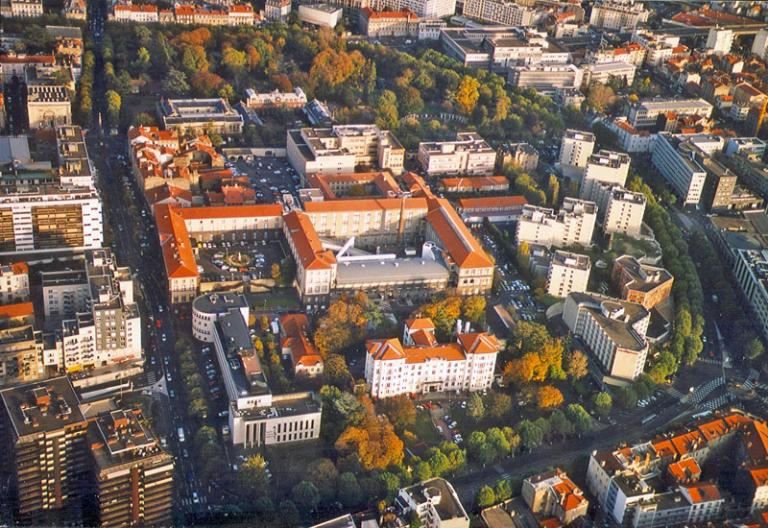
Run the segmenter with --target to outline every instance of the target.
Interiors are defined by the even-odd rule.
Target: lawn
[[[430,418],[429,412],[425,410],[417,411],[416,423],[408,429],[415,437],[415,441],[407,442],[409,448],[415,451],[423,451],[430,447],[437,445],[443,440],[436,430]]]
[[[295,310],[301,309],[301,305],[294,289],[290,288],[280,288],[267,293],[254,293],[247,296],[250,303],[254,311],[264,311],[275,312]]]

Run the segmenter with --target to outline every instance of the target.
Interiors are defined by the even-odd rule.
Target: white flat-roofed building
[[[569,293],[587,291],[588,284],[591,267],[591,261],[589,256],[560,250],[556,250],[553,254],[551,259],[547,276],[546,289],[547,293],[555,297],[566,297]]]
[[[426,528],[468,528],[470,523],[469,518],[454,488],[447,480],[440,478],[433,478],[400,490],[395,505],[400,509],[401,517],[407,519],[412,512],[417,516],[422,526]]]
[[[581,66],[584,71],[583,78],[584,85],[588,85],[593,82],[597,82],[602,84],[606,84],[614,78],[625,81],[629,86],[633,83],[637,67],[636,65],[622,61],[616,61],[612,62],[603,62]]]
[[[66,85],[50,84],[28,84],[26,90],[26,96],[28,127],[31,129],[48,128],[60,125],[68,125],[72,123],[71,100],[69,89]]]
[[[629,168],[631,160],[628,154],[610,151],[603,149],[589,156],[584,173],[580,193],[582,199],[594,201],[598,203],[595,187],[599,184],[615,184],[623,187],[627,180]]]
[[[287,153],[290,164],[304,179],[310,173],[331,174],[353,173],[357,165],[374,166],[380,169],[389,169],[396,174],[400,174],[403,169],[405,150],[393,134],[374,125],[337,125],[330,128],[307,128],[287,130]]]
[[[752,53],[756,55],[762,59],[766,58],[768,50],[768,29],[761,29],[755,36],[751,50]]]
[[[654,99],[638,102],[631,106],[629,113],[628,119],[631,125],[637,128],[650,128],[656,126],[660,115],[672,112],[678,115],[694,115],[710,118],[714,107],[708,102],[703,99],[699,98],[697,99]]]
[[[642,223],[647,200],[642,193],[633,192],[617,186],[601,186],[604,197],[600,197],[598,203],[598,210],[604,211],[603,216],[603,230],[606,234],[619,233],[636,238],[641,235]],[[605,203],[604,209],[601,209],[600,203]]]
[[[683,204],[698,206],[702,195],[706,178],[706,171],[697,159],[698,149],[689,142],[683,142],[679,139],[666,133],[660,133],[657,137],[652,157],[652,163],[670,185],[675,193],[681,198]]]
[[[709,28],[709,30],[705,47],[713,53],[721,55],[729,53],[733,44],[734,34],[733,30],[716,27]]]
[[[407,9],[418,17],[424,19],[440,19],[454,15],[456,11],[456,0],[372,0],[366,5],[361,5],[360,8],[369,7],[378,11],[389,10],[398,11]]]
[[[60,183],[65,186],[88,187],[93,186],[93,172],[82,129],[78,126],[65,126],[56,126],[58,172]]]
[[[335,28],[338,24],[342,17],[342,8],[335,5],[322,3],[318,4],[299,4],[298,15],[301,22],[320,27]]]
[[[66,251],[101,248],[103,241],[103,228],[102,209],[100,197],[94,189],[84,188],[64,188],[58,185],[40,185],[42,186],[17,188],[11,186],[0,190],[0,254],[12,254],[47,251]]]
[[[567,129],[564,133],[561,143],[559,161],[561,169],[564,175],[570,177],[580,177],[587,165],[589,159],[593,152],[595,144],[595,135],[589,132],[571,129]]]
[[[589,22],[591,26],[615,31],[633,29],[638,25],[647,21],[650,13],[641,3],[635,3],[630,0],[608,0],[593,4]]]
[[[532,88],[540,93],[550,95],[559,90],[580,88],[583,82],[583,70],[572,64],[532,64],[524,66],[515,66],[510,69],[508,80],[511,85],[520,88]]]
[[[246,98],[245,102],[247,107],[257,109],[267,108],[271,107],[300,108],[307,104],[307,98],[304,92],[300,87],[296,87],[292,92],[283,93],[276,90],[272,92],[262,93],[258,93],[250,88],[246,90]]]
[[[734,275],[744,296],[749,303],[756,318],[764,337],[768,338],[768,282],[768,249],[754,250],[740,249],[735,251]]]
[[[418,155],[419,162],[426,173],[431,176],[453,174],[482,175],[490,175],[494,172],[496,160],[496,151],[478,134],[474,132],[458,132],[455,141],[431,142],[423,142],[419,144]]]
[[[196,99],[173,99],[163,98],[158,105],[158,114],[165,130],[175,130],[181,135],[189,134],[194,135],[199,135],[207,133],[217,133],[223,135],[241,135],[243,130],[243,117],[229,105],[229,102],[222,98]]]
[[[563,202],[561,209],[557,213],[552,209],[530,205],[524,206],[517,224],[516,237],[518,245],[522,242],[550,247],[564,247],[573,245],[590,246],[597,217],[597,205],[593,202],[567,197]]]
[[[656,134],[652,134],[646,130],[639,130],[629,123],[625,117],[616,117],[606,125],[616,134],[619,144],[623,150],[629,153],[648,152],[652,152],[654,145]]]
[[[403,342],[396,338],[366,341],[366,353],[365,376],[373,398],[383,398],[405,394],[415,394],[448,391],[477,391],[489,388],[492,383],[496,360],[500,345],[494,336],[485,332],[459,333],[455,342],[444,344],[438,343],[434,335],[435,328],[431,319],[417,318],[406,321]]]
[[[642,305],[591,293],[572,293],[567,296],[563,312],[563,320],[573,334],[584,342],[607,375],[611,378],[626,382],[635,380],[643,371],[649,346],[645,337],[650,319],[650,313]]]
[[[28,301],[30,293],[29,284],[29,268],[25,262],[16,262],[9,264],[0,266],[0,305],[13,304]]]
[[[214,342],[214,335],[215,331],[214,324],[220,315],[233,309],[239,309],[245,321],[249,319],[249,307],[244,297],[241,295],[233,293],[210,293],[197,297],[192,304],[192,333],[194,338],[200,341],[210,343]]]
[[[531,26],[536,23],[536,11],[510,1],[498,0],[466,0],[464,3],[463,16],[494,23],[510,26],[520,27]]]

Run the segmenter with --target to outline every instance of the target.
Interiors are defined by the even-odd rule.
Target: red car
[[[162,324],[161,320],[159,319],[157,320],[156,321],[156,328],[161,328]]]

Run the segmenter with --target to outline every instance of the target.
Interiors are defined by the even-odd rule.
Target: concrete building
[[[35,317],[34,308],[31,302],[14,303],[0,306],[0,386],[9,386],[36,381],[45,378],[45,370],[43,362],[43,337],[41,332],[35,329]]]
[[[569,525],[578,518],[587,515],[589,504],[581,489],[561,470],[557,469],[552,471],[531,476],[523,480],[521,494],[523,499],[532,512],[545,518],[555,517],[564,525]]]
[[[402,518],[410,518],[411,512],[415,513],[424,528],[469,528],[469,517],[453,487],[449,482],[441,478],[433,478],[400,490],[396,500],[396,504],[400,511]]]
[[[529,88],[546,95],[554,95],[558,90],[569,89],[578,89],[583,85],[584,71],[573,64],[534,64],[523,66],[516,66],[509,69],[508,81],[512,86],[523,89]]]
[[[87,435],[88,423],[79,409],[79,400],[68,377],[60,377],[0,391],[3,406],[0,415],[3,427],[2,445],[4,454],[0,467],[5,481],[10,485],[7,489],[11,516],[17,522],[23,524],[39,524],[46,519],[62,526],[77,519],[79,503],[88,484]]]
[[[403,170],[405,149],[389,131],[379,129],[376,125],[336,125],[331,128],[306,128],[289,130],[287,134],[287,152],[289,162],[304,180],[311,173],[331,174],[354,173],[356,166],[372,166],[382,170],[389,169],[395,174],[400,174]]]
[[[651,160],[654,166],[661,174],[684,205],[698,206],[701,199],[707,172],[699,161],[701,151],[689,142],[665,133],[660,133],[657,137],[653,154]]]
[[[0,305],[14,304],[28,301],[30,296],[29,281],[29,268],[25,262],[17,262],[0,266]]]
[[[523,207],[527,204],[527,200],[522,196],[498,196],[494,197],[470,198],[459,199],[457,203],[457,210],[466,224],[482,224],[486,220],[491,223],[511,223],[517,220],[521,214]]]
[[[752,53],[765,60],[768,52],[768,29],[762,29],[757,32],[754,38],[753,44],[751,50]]]
[[[564,134],[561,143],[559,161],[561,170],[566,177],[573,177],[580,178],[586,167],[595,145],[595,135],[589,132],[567,129]]]
[[[715,54],[722,55],[731,52],[734,36],[733,30],[716,27],[710,28],[707,36],[707,40],[705,45],[706,49]]]
[[[623,187],[625,186],[631,161],[628,154],[603,149],[588,157],[582,181],[580,192],[580,198],[597,202],[597,197],[599,184],[617,185]]]
[[[508,26],[523,27],[534,25],[536,20],[536,11],[512,2],[508,2],[501,0],[468,0],[464,2],[463,16],[484,21]]]
[[[160,447],[158,437],[151,431],[140,409],[118,409],[98,415],[90,423],[88,437],[94,468],[93,472],[98,506],[96,512],[89,512],[99,526],[163,525],[170,523],[173,509],[174,487],[174,457]]]
[[[399,11],[374,11],[368,7],[360,11],[358,22],[361,33],[369,37],[416,37],[418,33],[418,28],[420,20],[415,14],[407,10]]]
[[[597,217],[597,208],[595,203],[568,197],[563,202],[561,209],[557,213],[552,209],[529,205],[524,206],[522,213],[518,221],[516,232],[516,238],[518,246],[522,242],[550,247],[565,247],[573,245],[590,247]]]
[[[258,93],[251,89],[246,89],[246,96],[245,103],[246,107],[258,110],[268,108],[303,108],[307,103],[307,98],[304,92],[300,87],[296,87],[292,92],[282,93],[277,90],[265,93]]]
[[[503,168],[506,164],[511,163],[516,165],[527,171],[533,171],[537,168],[539,160],[539,153],[534,147],[527,143],[514,143],[500,146],[497,152],[497,163],[499,167]]]
[[[26,88],[27,120],[27,127],[33,130],[43,128],[49,128],[61,125],[68,125],[72,123],[71,102],[68,87],[63,85],[47,84],[27,84]]]
[[[635,238],[640,238],[644,213],[647,201],[645,196],[641,193],[632,192],[619,187],[602,187],[606,192],[607,198],[598,197],[598,211],[604,211],[603,220],[603,231],[607,234],[620,233]],[[600,209],[601,203],[605,203],[605,209]]]
[[[43,185],[34,187],[19,187],[11,186],[0,189],[0,253],[5,255],[35,252],[66,251],[101,248],[103,241],[103,231],[101,201],[97,192],[93,189],[64,188],[58,185]]]
[[[451,193],[476,193],[499,192],[508,191],[510,186],[509,181],[506,176],[479,176],[475,177],[467,177],[445,178],[440,179],[438,183],[438,187],[442,192]]]
[[[59,181],[63,186],[82,187],[93,187],[93,170],[87,149],[83,132],[79,126],[69,126],[64,125],[56,127],[57,160]]]
[[[629,153],[637,153],[652,152],[655,144],[656,134],[652,134],[647,130],[638,130],[628,122],[626,118],[622,117],[617,117],[606,125],[616,134],[619,145],[625,151]]]
[[[454,15],[456,11],[456,0],[363,0],[363,4],[367,2],[370,5],[361,5],[360,8],[369,7],[377,11],[384,11],[389,10],[396,11],[407,10],[413,13],[418,17],[422,19],[440,19]]]
[[[233,445],[248,448],[315,439],[319,437],[321,417],[321,405],[313,393],[289,393],[277,396],[272,394],[249,333],[247,321],[248,307],[244,301],[234,300],[234,293],[229,299],[209,294],[199,297],[193,304],[193,321],[197,320],[196,338],[213,343],[229,402],[229,424]],[[211,319],[213,323],[212,335],[200,329],[210,328]]]
[[[712,105],[703,99],[658,99],[646,100],[636,103],[630,107],[628,118],[630,124],[638,129],[645,128],[651,128],[657,126],[659,117],[671,112],[677,115],[683,115],[702,116],[707,118],[711,117],[713,109]]]
[[[612,272],[612,281],[621,292],[621,298],[626,301],[639,304],[649,310],[662,303],[670,297],[674,278],[666,269],[641,263],[635,257],[624,255],[615,260]]]
[[[0,15],[4,17],[15,18],[31,18],[43,16],[43,4],[42,0],[3,0],[0,4]]]
[[[338,24],[342,17],[342,9],[334,5],[323,3],[319,4],[303,4],[299,6],[298,14],[299,20],[303,23],[318,27],[335,28]]]
[[[180,136],[188,134],[193,135],[200,135],[210,133],[214,133],[226,136],[243,134],[243,117],[231,107],[224,98],[200,99],[175,99],[163,98],[158,105],[158,116],[165,130],[176,130]]]
[[[478,134],[474,132],[458,132],[455,141],[431,142],[423,142],[419,144],[418,159],[427,175],[432,176],[454,174],[481,175],[489,175],[494,173],[496,162],[496,151]]]
[[[496,359],[500,346],[495,337],[485,332],[467,333],[458,333],[455,343],[442,344],[437,342],[434,324],[431,319],[418,318],[407,320],[402,341],[396,338],[366,341],[365,377],[373,398],[383,398],[406,394],[421,394],[430,392],[457,391],[477,391],[489,388],[492,383]]]
[[[566,251],[556,250],[553,254],[549,266],[546,284],[546,290],[549,295],[562,298],[573,292],[583,292],[587,291],[590,272],[591,270],[591,260],[587,255],[583,255]]]
[[[633,30],[640,24],[647,22],[650,13],[642,4],[634,2],[630,0],[605,0],[593,5],[589,21],[589,24],[594,27],[617,31],[622,30]]]
[[[56,347],[45,351],[45,364],[68,373],[120,364],[143,363],[142,332],[141,317],[133,295],[133,284],[129,267],[118,267],[110,251],[106,249],[87,251],[82,270],[41,272],[43,303],[47,319],[61,322],[60,330],[56,334]]]
[[[629,85],[633,84],[637,67],[636,65],[622,61],[617,61],[613,62],[605,62],[583,65],[583,84],[587,86],[593,82],[602,84],[606,84],[613,79],[617,79]]]
[[[736,253],[736,258],[733,271],[740,289],[750,306],[764,337],[768,337],[768,288],[766,284],[768,265],[768,250],[762,249],[758,250],[738,249]]]
[[[648,342],[645,337],[650,319],[650,312],[641,305],[592,293],[572,293],[567,296],[563,312],[563,321],[572,333],[584,342],[606,375],[602,381],[612,384],[624,384],[635,380],[643,371],[649,347]]]

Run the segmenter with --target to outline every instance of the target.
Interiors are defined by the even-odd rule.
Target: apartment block
[[[59,377],[36,383],[14,387],[0,391],[4,411],[0,413],[3,453],[1,466],[5,482],[9,484],[7,497],[10,501],[10,512],[16,522],[23,524],[39,524],[48,520],[60,525],[75,521],[80,517],[79,506],[88,484],[87,422],[79,408],[79,401],[68,377]]]
[[[557,91],[577,89],[582,86],[584,78],[584,70],[572,64],[530,64],[521,66],[514,66],[509,69],[508,82],[513,86],[522,89],[529,88],[546,95],[554,95]]]
[[[0,266],[0,305],[13,304],[28,301],[30,293],[29,284],[29,268],[25,262],[17,262]]]
[[[208,133],[215,133],[223,135],[240,135],[243,131],[243,117],[229,105],[224,98],[196,99],[178,99],[162,98],[157,107],[158,117],[165,130],[175,130],[181,136],[188,134],[193,135],[200,135]]]
[[[26,88],[27,120],[27,127],[33,130],[43,128],[49,128],[61,125],[68,125],[72,123],[71,100],[68,87],[63,85],[51,84],[27,84]]]
[[[455,141],[433,142],[423,142],[419,144],[418,159],[424,171],[430,176],[463,174],[472,175],[492,175],[495,169],[496,159],[496,152],[479,134],[472,132],[458,132]]]
[[[608,123],[608,127],[616,134],[619,144],[623,150],[629,153],[648,152],[653,151],[656,134],[652,134],[646,130],[639,130],[630,124],[625,117],[618,117]]]
[[[248,448],[315,439],[319,437],[321,418],[321,404],[313,393],[292,393],[273,395],[250,336],[247,323],[248,305],[242,301],[228,300],[217,294],[208,294],[200,297],[193,302],[193,320],[204,326],[212,324],[212,334],[198,332],[194,336],[204,342],[213,342],[229,403],[229,424],[233,445]]]
[[[80,250],[101,248],[103,241],[103,226],[101,202],[98,193],[93,189],[78,189],[46,184],[47,185],[18,187],[10,186],[0,189],[0,254],[9,254]]]
[[[697,206],[700,202],[706,178],[706,171],[699,161],[702,152],[690,143],[665,133],[660,133],[657,138],[656,144],[651,161],[681,200],[684,205],[692,205]]]
[[[641,305],[592,293],[572,293],[567,296],[563,312],[563,321],[572,333],[583,341],[605,374],[604,382],[614,384],[635,380],[643,371],[649,347],[646,335],[650,319],[650,312]]]
[[[557,297],[563,298],[572,292],[583,292],[587,291],[590,272],[591,270],[591,260],[587,255],[583,255],[566,251],[556,250],[553,254],[549,264],[546,285],[547,294]]]
[[[416,37],[418,33],[418,27],[420,20],[415,14],[407,10],[399,11],[374,11],[368,7],[360,11],[359,18],[360,33],[370,37]]]
[[[734,274],[742,293],[750,305],[762,332],[764,336],[768,337],[768,287],[766,281],[768,277],[768,250],[763,249],[757,250],[739,249],[735,251],[736,255],[734,267]]]
[[[634,257],[627,255],[615,259],[612,274],[612,281],[619,289],[623,300],[639,304],[650,310],[670,297],[674,278],[666,269],[642,263]]]
[[[141,317],[133,295],[133,284],[129,268],[117,266],[115,259],[108,249],[87,251],[82,270],[41,272],[44,310],[48,318],[61,321],[61,328],[56,334],[56,347],[45,351],[45,365],[69,372],[118,364],[143,361]]]
[[[590,246],[597,217],[597,208],[595,203],[567,197],[557,213],[552,209],[529,205],[524,206],[516,227],[516,239],[518,244],[524,241],[530,244],[542,245],[546,247],[564,247],[573,245]]]
[[[42,0],[3,0],[0,4],[0,16],[12,18],[31,18],[43,16],[43,4]]]
[[[536,19],[536,11],[512,2],[508,2],[501,0],[468,0],[464,2],[463,16],[472,18],[488,22],[509,26],[522,27],[535,25]]]
[[[462,198],[457,201],[457,210],[466,224],[480,224],[487,220],[489,223],[510,223],[517,220],[522,212],[523,207],[527,204],[527,200],[522,196],[499,196],[495,197],[471,198]]]
[[[357,166],[371,166],[382,170],[389,169],[395,174],[401,174],[403,167],[405,150],[393,134],[374,125],[337,125],[331,128],[307,128],[287,130],[287,149],[288,159],[291,165],[304,180],[311,173],[331,174],[354,173]]]
[[[752,53],[765,60],[768,50],[768,29],[760,29],[755,36],[751,50]]]
[[[609,192],[606,202],[605,213],[603,220],[603,231],[607,234],[620,233],[635,238],[641,237],[642,225],[647,199],[642,193],[632,192],[622,188],[612,188]]]
[[[56,127],[57,160],[59,181],[64,186],[87,187],[93,186],[93,171],[87,149],[83,132],[79,126],[62,125]]]
[[[359,8],[369,7],[377,11],[387,11],[385,10],[398,11],[407,10],[413,13],[418,17],[422,19],[439,19],[452,16],[456,13],[456,0],[351,0],[339,0],[339,3],[351,3],[356,4],[360,2],[359,7],[356,5],[349,6]]]
[[[581,186],[580,197],[586,200],[597,201],[597,190],[594,188],[597,183],[613,184],[625,187],[631,160],[628,154],[610,151],[603,149],[588,157]]]
[[[437,343],[434,324],[431,319],[417,318],[406,321],[403,341],[396,338],[366,341],[365,377],[373,398],[383,398],[405,394],[451,391],[477,391],[489,388],[492,383],[496,360],[500,345],[493,335],[484,332],[458,333],[454,343]]]
[[[8,304],[0,307],[0,386],[10,386],[20,383],[27,383],[45,378],[45,370],[43,362],[43,337],[41,332],[35,329],[35,317],[34,308],[31,302],[23,302],[15,304]]]
[[[605,0],[593,5],[590,17],[589,24],[594,27],[617,31],[621,30],[634,29],[640,24],[645,23],[648,19],[650,12],[641,4],[635,3],[630,0]]]
[[[613,79],[618,79],[630,85],[634,82],[637,66],[631,63],[620,61],[613,62],[603,62],[581,66],[584,72],[583,77],[583,84],[588,85],[594,82],[602,84],[606,84]]]
[[[470,523],[469,517],[452,485],[447,481],[441,478],[433,478],[402,489],[399,492],[396,501],[401,519],[408,519],[413,515],[417,516],[422,526],[429,528],[468,528]]]
[[[545,518],[555,517],[564,525],[569,525],[580,517],[587,515],[589,504],[581,489],[560,469],[531,476],[523,480],[521,494],[523,499],[532,512]]]
[[[586,167],[595,145],[595,135],[589,132],[567,129],[564,134],[561,143],[559,161],[563,174],[568,177],[580,177]]]
[[[714,27],[709,29],[705,46],[707,50],[708,50],[715,54],[726,54],[730,52],[733,44],[734,37],[734,33],[732,30],[718,27]]]
[[[143,525],[150,526],[170,524],[173,508],[174,480],[174,457],[160,447],[158,438],[151,430],[140,409],[118,409],[100,414],[91,421],[87,437],[93,462],[95,487],[98,506],[93,519],[102,527],[112,527]]]

